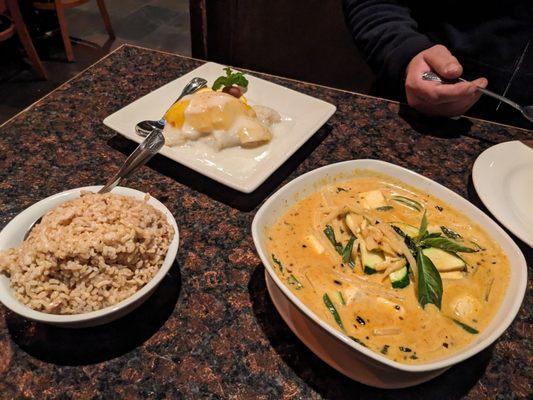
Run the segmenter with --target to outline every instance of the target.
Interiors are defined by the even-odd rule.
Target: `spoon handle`
[[[521,106],[513,101],[503,96],[497,94],[487,89],[483,88],[479,86],[476,86],[476,89],[480,92],[486,95],[497,99],[509,105],[522,112]],[[448,83],[466,82],[470,82],[462,78],[459,78],[455,80],[445,80],[435,73],[431,71],[422,73],[422,78],[424,80],[433,81],[443,83]]]
[[[195,77],[184,87],[181,93],[178,97],[171,105],[167,110],[167,111],[176,103],[180,100],[187,95],[191,94],[207,86],[207,80],[204,79],[199,77]],[[164,118],[161,118],[160,122],[163,122],[163,126],[164,124]]]
[[[164,144],[165,140],[161,131],[155,128],[138,146],[129,156],[116,174],[109,180],[107,184],[97,192],[101,194],[109,192],[115,187],[124,179],[143,165],[159,151]],[[34,227],[40,223],[43,217],[39,217],[29,228],[26,232],[23,240],[27,239]]]
[[[165,142],[162,132],[158,129],[154,129],[138,146],[129,156],[116,174],[109,180],[107,184],[98,191],[98,193],[106,193],[110,191],[119,184],[122,180],[130,175],[143,165],[157,153],[161,149]]]
[[[492,97],[501,101],[513,107],[519,111],[522,111],[521,106],[513,101],[507,98],[485,88],[479,87],[481,86],[476,86],[476,89],[480,92],[490,97]],[[462,82],[470,82],[459,77],[459,79],[458,80]]]

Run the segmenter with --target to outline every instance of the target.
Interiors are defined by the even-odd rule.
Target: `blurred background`
[[[355,48],[344,22],[341,0],[262,0],[243,2],[232,0],[41,0],[0,0],[0,124],[8,119],[124,43],[128,43],[208,60],[344,89],[367,93],[372,83],[372,74]]]

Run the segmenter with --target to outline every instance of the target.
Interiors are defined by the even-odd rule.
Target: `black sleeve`
[[[357,47],[363,52],[367,61],[380,81],[380,86],[385,87],[392,91],[403,93],[403,82],[406,67],[412,58],[421,51],[433,46],[431,39],[417,31],[417,23],[411,16],[411,9],[397,1],[377,0],[343,0],[345,17]]]

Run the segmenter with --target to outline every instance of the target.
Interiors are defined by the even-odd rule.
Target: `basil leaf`
[[[426,236],[428,234],[427,230],[428,224],[427,217],[427,213],[425,210],[422,218],[419,230],[419,234],[418,236],[419,240],[420,240]]]
[[[244,76],[245,75],[239,72],[232,75],[232,84],[235,85],[245,88],[247,87],[249,82],[248,81]]]
[[[471,334],[478,334],[479,332],[478,330],[462,322],[452,318],[452,321],[462,328],[467,332]]]
[[[473,241],[469,240],[469,242],[473,245],[475,250],[477,251],[481,251],[485,250],[484,248],[477,243]]]
[[[441,233],[439,232],[435,232],[433,233],[428,233],[424,236],[424,240],[428,238],[434,238],[441,237]]]
[[[233,72],[229,66],[223,69],[226,72],[226,76],[221,76],[216,79],[211,88],[216,91],[222,87],[229,87],[235,85],[245,88],[247,87],[249,83],[242,72]]]
[[[292,274],[287,278],[287,282],[295,287],[296,290],[299,290],[304,287],[303,286],[297,278]]]
[[[330,312],[337,323],[341,328],[344,332],[345,329],[343,325],[342,320],[335,307],[328,295],[326,292],[323,296],[323,299],[324,303]]]
[[[350,336],[348,337],[357,343],[364,347],[368,347],[364,342],[357,338],[352,336]]]
[[[440,226],[440,228],[445,235],[449,238],[454,240],[461,239],[462,237],[460,234],[450,229],[445,226]]]
[[[343,247],[341,243],[337,242],[333,228],[329,225],[326,225],[326,226],[323,232],[332,244],[337,252],[341,255],[343,254]]]
[[[424,308],[426,304],[435,304],[440,310],[441,306],[443,289],[441,277],[433,262],[419,250],[416,259],[418,271],[418,299],[423,308]]]
[[[419,202],[403,196],[392,196],[391,199],[392,200],[396,201],[405,205],[408,207],[417,211],[422,211],[423,207]]]
[[[404,238],[404,242],[415,258],[416,258],[417,247],[414,241],[399,228],[397,226],[391,225],[391,226],[395,232],[399,235]]]
[[[477,251],[477,250],[464,246],[458,243],[446,238],[442,237],[426,237],[420,242],[420,246],[425,247],[433,247],[450,252],[454,253],[459,252],[472,253]]]
[[[228,85],[227,84],[227,77],[221,76],[214,81],[212,88],[215,91],[219,90],[221,87],[226,86],[230,86]]]
[[[284,272],[284,267],[279,259],[278,260],[274,254],[271,254],[272,259],[274,263],[278,265],[279,268],[281,273],[283,274]]]
[[[377,207],[376,210],[379,211],[387,211],[393,209],[394,209],[394,207],[389,205],[387,205],[385,206]]]
[[[345,247],[342,253],[342,260],[344,263],[348,263],[350,261],[351,253],[353,248],[354,240],[355,242],[355,237],[352,236]]]
[[[399,235],[403,238],[407,237],[407,236],[400,228],[395,225],[391,225],[392,229]]]

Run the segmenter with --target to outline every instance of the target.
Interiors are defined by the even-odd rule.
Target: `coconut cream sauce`
[[[392,179],[377,177],[362,177],[324,187],[295,204],[268,232],[268,250],[283,266],[284,272],[274,263],[276,272],[294,294],[319,317],[335,328],[342,331],[322,298],[326,292],[342,320],[346,334],[376,352],[383,354],[393,360],[404,363],[423,363],[452,355],[476,339],[478,335],[467,332],[451,319],[457,319],[482,332],[488,324],[502,302],[509,279],[510,271],[508,260],[498,245],[476,224],[438,199]],[[484,249],[475,253],[460,253],[468,267],[464,278],[456,280],[443,279],[443,294],[441,311],[431,304],[422,309],[417,297],[416,285],[413,281],[404,289],[393,289],[388,278],[384,279],[382,274],[365,275],[358,264],[353,270],[343,263],[340,255],[336,259],[325,253],[317,254],[309,243],[309,235],[324,235],[320,229],[318,233],[314,223],[320,214],[338,206],[358,203],[358,193],[380,189],[393,209],[376,212],[382,222],[404,222],[416,227],[420,225],[422,213],[390,200],[390,195],[401,195],[412,198],[425,206],[430,229],[437,229],[443,225],[480,245]],[[320,239],[322,244],[333,246],[326,240]],[[296,285],[291,275],[301,284]]]

